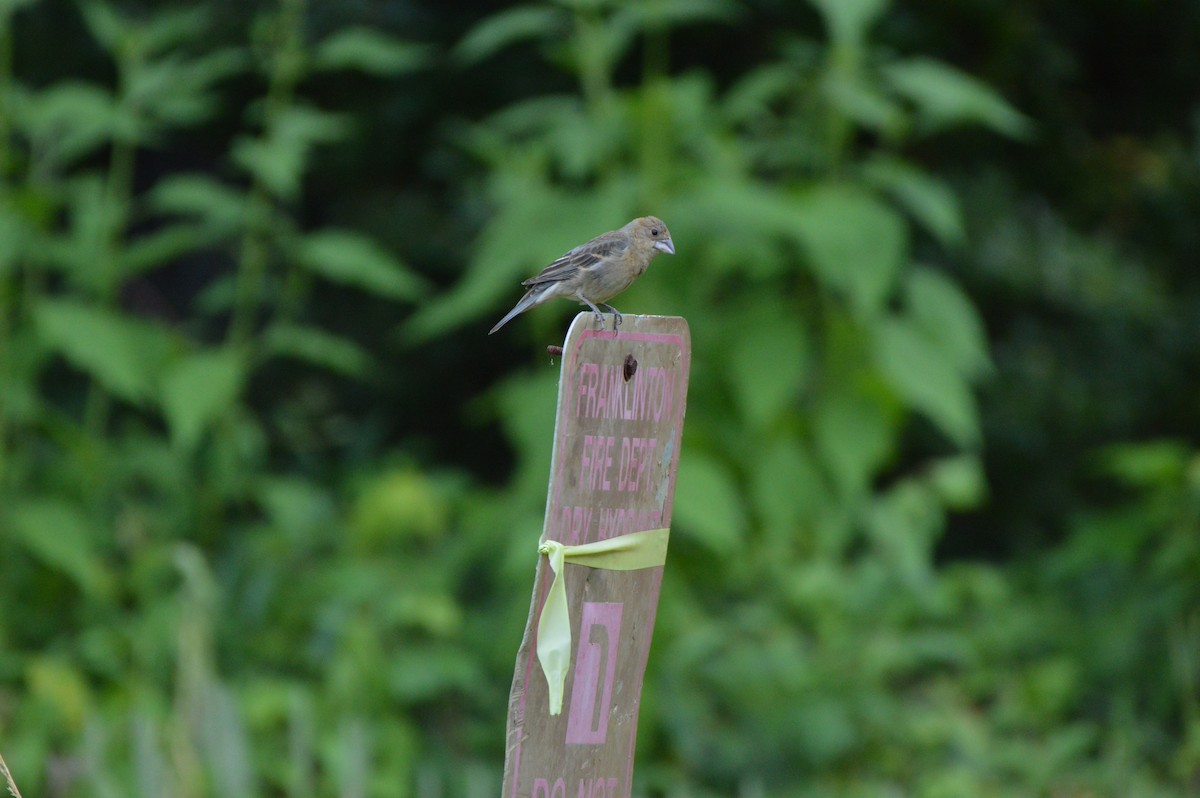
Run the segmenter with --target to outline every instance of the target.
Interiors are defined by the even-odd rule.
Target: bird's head
[[[675,248],[669,230],[663,221],[656,217],[649,216],[636,219],[631,223],[635,235],[643,237],[649,244],[652,249],[670,254],[675,254]]]

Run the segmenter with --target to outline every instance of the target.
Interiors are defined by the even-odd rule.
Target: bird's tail
[[[539,288],[530,289],[506,315],[489,331],[489,335],[493,334],[508,322],[521,313],[539,303],[544,292],[539,285]]]

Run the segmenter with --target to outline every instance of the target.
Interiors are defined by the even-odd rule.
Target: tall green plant
[[[470,31],[456,50],[465,70],[509,47],[531,46],[578,81],[575,92],[528,97],[461,131],[460,142],[487,170],[482,197],[494,211],[460,284],[413,318],[412,333],[429,337],[464,323],[479,324],[507,302],[518,280],[577,242],[641,213],[656,213],[670,223],[679,251],[619,299],[623,311],[685,314],[693,328],[694,366],[674,523],[676,533],[643,715],[646,784],[664,793],[699,783],[804,794],[871,794],[881,790],[983,794],[1011,782],[1035,791],[1051,783],[1047,773],[1083,751],[1085,735],[1034,725],[1050,752],[1022,763],[1024,742],[998,725],[971,742],[965,732],[981,701],[997,700],[997,719],[1014,710],[1002,700],[1005,684],[977,666],[988,650],[1017,651],[1039,635],[1007,607],[1004,583],[986,568],[935,569],[933,557],[948,512],[974,507],[986,494],[975,387],[991,370],[982,324],[972,303],[944,271],[916,259],[917,241],[930,242],[952,259],[965,242],[955,194],[909,154],[962,128],[980,127],[1010,138],[1028,136],[1031,124],[985,85],[945,63],[886,51],[872,42],[885,2],[814,3],[827,32],[824,42],[784,35],[776,55],[719,91],[703,72],[671,73],[667,45],[673,28],[735,19],[737,5],[612,2],[540,3],[504,11]],[[553,380],[544,372],[515,375],[490,392],[496,415],[511,435],[519,460],[507,495],[488,510],[480,529],[539,527]],[[564,309],[527,315],[507,336],[542,341],[557,337]],[[1060,662],[1036,659],[1013,664],[1015,679],[1030,685],[1051,684]],[[642,74],[630,84],[615,79],[640,45]],[[995,638],[971,631],[987,617],[1011,627]],[[953,750],[970,749],[971,766],[956,767]],[[978,685],[957,692],[943,673]]]
[[[253,41],[223,48],[208,43],[209,14],[200,8],[137,13],[97,0],[79,6],[89,34],[110,62],[112,84],[70,78],[35,87],[12,70],[21,14],[38,12],[37,3],[0,3],[0,512],[1,678],[22,697],[0,722],[7,755],[24,763],[23,786],[37,794],[55,757],[69,761],[95,794],[126,794],[135,780],[146,795],[257,794],[264,781],[245,733],[247,718],[219,674],[214,619],[231,596],[229,579],[214,582],[210,559],[229,562],[247,534],[265,523],[285,529],[299,502],[313,508],[329,502],[326,488],[287,476],[288,440],[275,431],[269,408],[255,407],[248,387],[272,362],[291,357],[352,377],[364,376],[373,359],[363,347],[309,321],[314,298],[332,284],[406,304],[422,296],[425,284],[395,256],[357,231],[303,228],[297,212],[310,162],[319,148],[348,140],[350,121],[305,99],[303,85],[312,75],[349,70],[391,77],[423,66],[424,49],[363,28],[345,28],[312,45],[304,40],[306,6],[302,0],[286,0],[258,16]],[[214,172],[155,171],[141,167],[142,156],[204,128],[228,101],[222,89],[233,78],[263,86]],[[195,269],[210,278],[190,307],[170,307],[154,287]]]
[[[494,795],[503,754],[503,716],[542,515],[557,373],[540,352],[561,335],[567,305],[542,307],[490,339],[484,334],[527,276],[568,247],[642,212],[664,215],[680,247],[617,302],[624,311],[687,315],[696,347],[673,545],[641,718],[640,789],[651,795],[1182,795],[1195,769],[1195,705],[1191,451],[1176,446],[1115,449],[1107,461],[1131,494],[1109,514],[1080,514],[1068,544],[1027,571],[933,561],[948,512],[977,505],[986,493],[975,390],[991,369],[975,307],[936,263],[970,262],[959,204],[929,154],[964,128],[1023,138],[1031,124],[973,77],[883,43],[897,20],[922,31],[923,17],[893,15],[884,1],[817,2],[790,18],[825,30],[760,29],[769,5],[708,0],[565,0],[516,6],[478,24],[444,58],[363,27],[313,34],[356,7],[286,0],[249,10],[248,38],[196,11],[152,11],[115,2],[81,5],[86,41],[63,46],[107,77],[33,75],[22,23],[62,12],[35,0],[0,0],[0,750],[27,795]],[[340,100],[366,84],[339,80],[349,71],[391,79],[385,116],[401,111],[436,142],[395,205],[372,201],[389,234],[450,267],[480,218],[486,220],[459,283],[437,297],[395,256],[358,231],[311,225],[346,198],[312,195],[310,179],[332,149],[344,156],[361,120],[313,99],[335,87]],[[412,408],[374,394],[380,365],[406,387],[423,387],[468,424],[496,423],[513,444],[515,469],[498,487],[429,464],[466,435],[432,425],[385,456],[372,443],[403,429]],[[535,357],[480,397],[458,397],[425,368],[463,365],[456,387],[478,385],[476,363],[532,344]],[[340,309],[373,320],[412,306],[410,350],[400,352],[327,321]],[[768,55],[739,74],[733,60],[682,50],[681,40],[721,42],[751,37]],[[1071,265],[1107,303],[1121,255],[1107,249],[1101,271],[1071,239]],[[1022,216],[984,251],[1001,272],[1023,255]],[[526,94],[478,120],[464,108],[493,101],[479,83]],[[423,5],[431,30],[454,30],[463,9]],[[415,8],[401,2],[369,11],[401,17]]]

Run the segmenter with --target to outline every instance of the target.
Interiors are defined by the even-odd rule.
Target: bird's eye
[[[652,236],[656,237],[657,236],[659,235],[659,231],[657,228],[653,228],[650,232]]]

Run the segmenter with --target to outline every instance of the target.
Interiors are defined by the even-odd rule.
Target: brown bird
[[[490,330],[489,336],[520,313],[556,297],[571,299],[588,306],[602,323],[603,317],[596,303],[602,304],[616,315],[615,325],[621,324],[621,313],[606,302],[625,289],[645,271],[653,258],[660,252],[675,254],[674,245],[666,225],[657,217],[648,216],[634,219],[618,230],[606,232],[566,253],[547,266],[540,274],[522,282],[528,289],[516,306]]]

